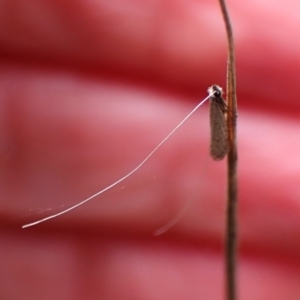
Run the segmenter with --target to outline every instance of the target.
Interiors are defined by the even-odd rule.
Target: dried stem
[[[236,131],[237,108],[236,85],[235,60],[233,34],[231,25],[225,2],[225,0],[219,0],[226,28],[228,47],[227,83],[227,102],[228,106],[227,119],[229,145],[229,149],[227,161],[228,169],[227,194],[227,203],[226,214],[227,218],[226,223],[226,300],[236,300],[236,267],[237,245],[237,165],[237,154]]]

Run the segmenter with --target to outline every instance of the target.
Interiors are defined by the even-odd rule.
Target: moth
[[[210,154],[214,160],[222,160],[228,151],[227,132],[226,119],[227,105],[225,101],[222,97],[223,93],[222,88],[217,85],[212,85],[208,90],[209,95],[196,106],[174,129],[165,137],[141,163],[127,174],[102,190],[83,200],[77,204],[66,209],[60,212],[31,223],[22,226],[22,228],[27,228],[57,217],[66,213],[78,207],[100,195],[128,178],[147,162],[150,157],[154,154],[179,127],[201,106],[209,99],[210,103],[210,123],[211,133]],[[173,226],[174,220],[173,220],[164,227],[158,232],[163,232],[171,226]]]
[[[213,85],[207,89],[210,96],[209,103],[210,101],[210,129],[211,133],[210,144],[210,153],[211,157],[215,160],[221,160],[225,157],[228,152],[228,144],[227,121],[226,119],[227,115],[227,106],[226,102],[223,98],[223,92],[222,88],[217,85]]]

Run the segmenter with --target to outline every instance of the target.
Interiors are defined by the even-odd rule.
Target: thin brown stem
[[[228,137],[229,143],[229,149],[227,161],[228,169],[227,189],[226,228],[226,300],[236,300],[236,271],[237,249],[237,154],[236,131],[237,108],[236,85],[235,60],[233,34],[231,25],[225,2],[225,0],[219,0],[226,28],[228,47],[227,83],[227,102],[228,106],[227,117]]]

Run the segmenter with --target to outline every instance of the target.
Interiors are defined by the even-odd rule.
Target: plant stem
[[[227,119],[229,150],[227,160],[228,171],[227,186],[226,231],[226,300],[236,300],[236,277],[237,243],[237,154],[236,131],[237,108],[236,85],[235,58],[234,49],[233,33],[225,2],[225,0],[219,0],[225,24],[227,36],[228,48],[227,77],[227,106],[228,104]]]

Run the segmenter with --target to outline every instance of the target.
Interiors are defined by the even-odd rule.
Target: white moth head
[[[208,93],[214,97],[221,98],[223,94],[223,89],[219,86],[215,84],[213,85],[210,87],[209,87],[207,91],[208,91]]]

